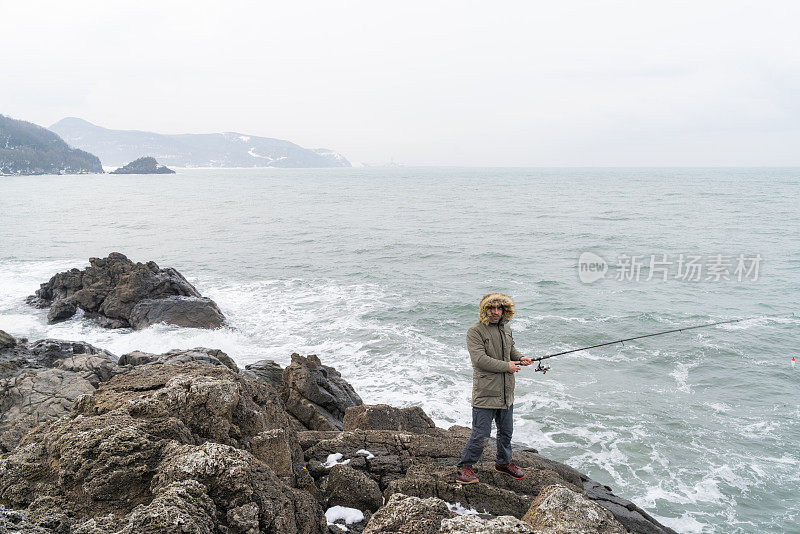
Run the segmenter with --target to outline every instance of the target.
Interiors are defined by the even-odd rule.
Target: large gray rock
[[[134,351],[130,353],[123,354],[119,359],[119,365],[125,365],[136,366],[148,364],[187,363],[193,362],[204,363],[211,365],[222,365],[230,369],[235,372],[239,371],[238,367],[234,361],[225,353],[219,349],[213,349],[202,347],[197,347],[192,349],[173,349],[161,354],[146,353],[141,351]]]
[[[26,512],[17,510],[10,510],[0,505],[0,533],[33,534],[50,534],[50,531],[29,523]]]
[[[515,462],[527,469],[528,475],[522,480],[512,479],[495,471],[491,461],[477,465],[481,483],[465,486],[455,484],[455,468],[464,446],[464,440],[459,433],[440,430],[440,434],[415,434],[384,430],[356,430],[339,432],[302,432],[297,434],[313,477],[322,478],[329,472],[323,465],[330,454],[342,453],[341,461],[349,460],[349,466],[363,471],[378,482],[386,497],[396,492],[423,497],[435,496],[449,502],[460,502],[480,510],[485,509],[496,515],[524,515],[534,498],[542,488],[553,483],[560,482],[580,488],[583,480],[579,472],[567,466],[521,449],[514,450]],[[491,458],[495,453],[493,444],[488,444],[483,455]]]
[[[316,354],[304,357],[294,352],[291,356],[291,363],[283,372],[283,380],[284,386],[282,395],[287,411],[292,415],[306,428],[313,430],[341,430],[343,417],[347,408],[364,403],[349,383],[344,380],[336,369],[322,364]]]
[[[245,369],[253,373],[253,378],[263,381],[271,385],[277,389],[281,389],[283,386],[283,368],[278,364],[271,360],[260,360],[250,364],[245,365]]]
[[[537,533],[560,534],[626,534],[627,530],[609,511],[590,500],[581,493],[556,483],[543,489],[532,504],[529,510],[522,519],[534,527]]]
[[[48,312],[47,319],[48,317],[48,324],[52,324],[66,320],[73,316],[77,312],[77,307],[73,300],[68,298],[61,300],[55,301]]]
[[[423,497],[437,497],[448,502],[460,502],[464,505],[492,515],[510,515],[520,518],[525,514],[541,489],[556,482],[577,489],[581,481],[579,473],[566,479],[543,463],[515,452],[514,461],[527,472],[525,478],[520,480],[510,478],[494,471],[494,462],[479,463],[475,465],[480,482],[467,485],[456,484],[454,479],[455,463],[451,466],[438,466],[432,461],[416,461],[406,472],[404,476],[390,483],[384,494],[389,495],[396,492]]]
[[[475,465],[480,483],[468,485],[455,484],[455,467],[459,460],[465,441],[462,429],[455,428],[451,431],[438,430],[436,434],[415,434],[388,430],[318,431],[299,432],[298,436],[309,469],[316,480],[323,480],[329,470],[323,465],[330,454],[342,453],[341,461],[349,460],[347,466],[362,471],[378,483],[387,500],[396,493],[424,498],[435,497],[451,503],[459,502],[468,507],[497,516],[510,515],[520,519],[527,513],[535,499],[545,487],[559,484],[580,493],[583,487],[595,488],[591,493],[587,491],[589,498],[610,511],[620,522],[633,532],[651,534],[675,534],[630,502],[613,495],[609,488],[603,487],[569,466],[547,459],[531,449],[516,447],[514,451],[514,461],[526,471],[525,479],[516,480],[495,471],[493,462],[487,461]],[[489,441],[484,451],[484,458],[494,458],[494,444]]]
[[[308,533],[318,533],[327,530],[321,507],[310,493],[286,486],[274,474],[267,463],[259,461],[248,452],[217,443],[208,442],[199,446],[170,444],[151,485],[156,494],[180,484],[198,482],[207,488],[205,493],[212,499],[216,509],[224,513],[225,523],[234,532],[273,532],[277,534]],[[210,516],[215,525],[219,524],[215,514]]]
[[[360,405],[347,408],[343,420],[343,430],[367,429],[372,430],[394,430],[404,432],[421,434],[438,433],[435,424],[420,407],[416,406],[404,408],[398,408],[383,404],[375,405]]]
[[[165,418],[179,419],[200,440],[209,440],[244,448],[249,440],[264,431],[288,428],[288,419],[276,391],[264,383],[244,379],[224,366],[193,363],[167,363],[160,365],[140,365],[102,384],[93,395],[83,398],[75,406],[76,413],[88,416],[108,413],[121,408],[135,417],[151,420]],[[299,453],[299,444],[295,444]]]
[[[121,371],[113,354],[86,343],[49,339],[29,343],[18,340],[0,349],[0,453],[14,448],[25,434],[41,423],[51,422],[70,412],[74,402],[83,395],[92,393],[99,385]]]
[[[195,297],[173,296],[159,299],[146,299],[138,302],[131,311],[128,317],[128,321],[134,329],[141,329],[154,324],[163,323],[185,327],[200,328],[218,328],[223,325],[225,318],[221,311],[214,301],[205,297]]]
[[[288,427],[288,418],[275,391],[269,385],[246,379],[224,367],[193,363],[142,365],[116,376],[75,403],[73,415],[39,427],[27,435],[13,452],[0,456],[0,500],[18,510],[25,510],[31,524],[61,532],[256,532],[314,534],[327,531],[318,496],[304,488],[314,483],[306,471],[296,437]],[[271,438],[284,440],[286,477],[281,477],[271,468],[275,447],[263,445]]]
[[[47,338],[28,343],[27,338],[16,338],[0,330],[3,335],[4,342],[0,349],[0,373],[12,366],[20,368],[39,368],[50,367],[57,361],[78,354],[96,355],[116,361],[116,356],[106,350],[81,341],[70,341]]]
[[[38,308],[52,307],[48,316],[50,323],[72,317],[78,307],[85,311],[85,316],[94,318],[102,326],[110,328],[132,327],[141,328],[161,321],[182,326],[209,328],[219,327],[224,322],[224,317],[216,304],[205,298],[174,268],[161,269],[155,262],[134,263],[121,253],[113,252],[106,258],[89,258],[90,266],[82,270],[75,268],[57,274],[26,299],[29,304]]]
[[[211,365],[205,360],[197,362],[138,366],[104,384],[90,397],[83,397],[75,406],[76,412],[89,415],[106,413],[123,407],[136,417],[158,418],[169,417],[179,419],[196,436],[195,441],[210,440],[230,445],[247,451],[272,466],[274,473],[287,483],[308,490],[318,497],[318,492],[306,467],[302,451],[276,390],[267,384],[247,379],[223,365]]]
[[[296,434],[290,429],[279,428],[262,431],[245,442],[244,447],[249,452],[269,465],[277,476],[286,483],[293,486],[300,486],[314,494],[317,499],[321,501],[322,497],[305,467],[305,461],[298,446]]]
[[[150,503],[137,506],[122,520],[113,514],[94,517],[80,524],[71,526],[70,532],[76,534],[105,534],[111,532],[122,534],[158,534],[169,532],[188,534],[214,534],[216,530],[216,505],[207,492],[207,488],[195,480],[189,480],[178,483],[174,483],[160,489],[154,496]]]
[[[0,330],[0,350],[13,347],[17,342],[15,337],[9,334],[4,331]]]
[[[352,468],[347,465],[340,464],[332,467],[329,474],[327,485],[329,507],[338,505],[363,511],[375,512],[383,505],[383,496],[377,482],[368,476],[362,471]]]
[[[457,514],[450,511],[444,501],[436,498],[422,499],[397,493],[393,495],[386,505],[373,514],[362,534],[435,534],[439,532],[440,525],[444,519],[453,517]]]
[[[673,530],[661,524],[636,504],[615,495],[608,486],[604,486],[593,480],[586,478],[583,487],[584,493],[587,497],[612,513],[617,520],[629,531],[644,534],[674,534]]]
[[[512,516],[503,516],[492,518],[486,518],[475,515],[464,515],[459,517],[443,520],[440,526],[439,533],[456,534],[547,534],[548,531],[538,531],[523,521]]]

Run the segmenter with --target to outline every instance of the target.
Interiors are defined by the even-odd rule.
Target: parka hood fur
[[[502,321],[507,322],[511,320],[515,313],[513,300],[506,295],[498,293],[493,293],[483,297],[479,306],[479,321],[488,326],[490,323],[490,318],[487,309],[491,306],[495,306],[499,305],[503,307],[504,311]]]

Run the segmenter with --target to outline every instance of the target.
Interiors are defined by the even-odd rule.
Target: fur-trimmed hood
[[[498,293],[491,293],[491,294],[484,296],[479,305],[479,321],[488,326],[490,323],[490,318],[486,308],[498,305],[503,306],[504,310],[503,316],[501,320],[503,322],[509,322],[515,313],[514,304],[512,299],[506,295]]]

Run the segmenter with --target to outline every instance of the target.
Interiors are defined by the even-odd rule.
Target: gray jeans
[[[483,451],[485,439],[490,436],[492,419],[497,425],[497,450],[496,463],[501,464],[510,463],[512,454],[511,445],[511,440],[513,432],[513,404],[507,409],[498,409],[472,408],[472,431],[463,452],[459,465],[465,465],[472,466],[480,459]]]

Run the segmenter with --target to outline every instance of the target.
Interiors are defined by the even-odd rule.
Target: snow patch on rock
[[[335,453],[328,455],[326,461],[321,465],[326,468],[331,468],[336,465],[344,465],[348,464],[352,460],[348,459],[343,461],[339,461],[342,459],[343,455],[342,453]]]
[[[337,505],[330,508],[325,512],[326,521],[328,525],[333,525],[335,521],[342,520],[348,525],[360,522],[364,520],[364,514],[360,510]]]

